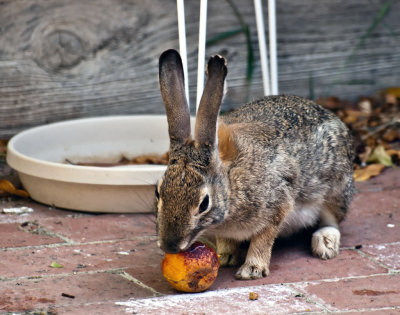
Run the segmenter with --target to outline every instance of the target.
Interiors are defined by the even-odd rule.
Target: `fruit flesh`
[[[187,251],[174,254],[170,254],[166,253],[161,265],[163,274],[167,281],[177,290],[185,292],[201,292],[209,288],[215,280],[217,276],[220,263],[217,255],[213,249],[199,242],[195,242]]]

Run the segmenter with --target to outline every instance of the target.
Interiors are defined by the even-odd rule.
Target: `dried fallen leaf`
[[[354,171],[354,180],[358,182],[365,181],[371,178],[371,177],[379,175],[385,167],[385,165],[381,164],[371,164],[366,167],[361,169],[359,169]]]
[[[63,268],[64,266],[57,263],[58,262],[53,261],[50,265],[50,267],[55,268]]]
[[[360,111],[348,109],[346,110],[345,111],[345,116],[343,119],[343,121],[347,124],[351,124],[356,122],[362,117],[368,117],[368,113],[367,113]]]
[[[10,181],[3,179],[4,180],[0,180],[0,196],[15,195],[26,198],[30,197],[29,196],[28,192],[27,192],[24,190],[20,190],[14,187],[14,186]]]
[[[385,102],[387,104],[393,104],[397,106],[398,100],[397,102],[397,98],[394,94],[388,93],[387,92],[384,96]]]
[[[127,159],[126,157],[122,157],[118,162],[111,163],[105,162],[74,162],[68,159],[65,160],[65,163],[73,165],[82,166],[105,167],[111,167],[127,165],[136,164],[147,164],[164,165],[168,164],[169,157],[169,153],[167,152],[161,155],[153,154],[147,154],[138,156],[131,159]]]
[[[390,150],[386,150],[387,154],[391,155],[389,156],[393,156],[396,155],[399,159],[400,157],[400,150],[388,149]]]
[[[392,88],[387,88],[384,92],[388,94],[394,95],[395,97],[400,98],[400,87],[390,87]]]
[[[379,145],[374,149],[372,153],[369,157],[367,161],[368,162],[376,162],[384,165],[389,167],[393,166],[393,164],[391,156],[386,152],[385,148],[381,145]]]
[[[385,131],[382,135],[382,139],[386,141],[391,142],[399,138],[400,138],[400,134],[398,130],[391,128],[389,128],[385,130]]]

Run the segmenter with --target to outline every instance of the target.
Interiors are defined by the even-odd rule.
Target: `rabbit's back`
[[[269,96],[257,101],[251,102],[232,112],[221,116],[223,123],[232,127],[235,143],[238,149],[237,159],[231,162],[231,169],[245,169],[249,170],[243,178],[236,177],[235,181],[246,182],[246,186],[231,182],[233,189],[247,189],[251,186],[256,187],[258,191],[257,195],[264,195],[269,202],[278,204],[280,199],[289,194],[296,200],[297,213],[301,213],[301,208],[306,208],[310,206],[319,207],[330,196],[343,195],[343,205],[337,215],[339,220],[343,219],[354,191],[352,177],[353,146],[351,134],[347,128],[336,115],[310,100],[295,96]],[[251,177],[248,172],[257,173],[257,177]],[[235,204],[244,202],[239,200],[231,200]],[[241,194],[234,192],[233,196]]]
[[[268,96],[258,100],[248,103],[237,109],[224,115],[221,117],[226,124],[247,123],[259,122],[264,123],[266,127],[275,129],[278,135],[286,136],[290,135],[290,131],[300,132],[306,132],[310,129],[320,124],[324,121],[338,119],[334,114],[318,105],[312,101],[298,96],[284,95],[278,96]]]
[[[320,156],[330,152],[324,152],[324,147],[341,147],[340,153],[348,153],[348,160],[353,158],[352,138],[347,128],[335,114],[312,101],[298,96],[282,96],[269,96],[259,100],[248,103],[233,111],[221,116],[222,121],[227,125],[243,126],[242,132],[236,134],[241,138],[272,145],[287,143],[288,150],[293,150],[295,145],[299,145],[304,149]],[[251,135],[247,134],[249,131]]]

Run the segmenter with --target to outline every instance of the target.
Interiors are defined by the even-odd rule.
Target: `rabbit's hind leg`
[[[320,214],[320,221],[319,228],[313,233],[312,240],[312,249],[313,255],[322,259],[329,259],[333,258],[338,255],[339,251],[341,234],[340,233],[338,225],[338,221],[335,215],[328,208],[324,208]]]
[[[322,259],[329,259],[333,258],[339,254],[340,242],[341,234],[339,230],[339,222],[343,220],[346,214],[354,192],[354,185],[351,174],[343,182],[343,188],[336,193],[330,194],[329,197],[325,197],[325,201],[320,212],[320,218],[319,229],[315,231],[312,237],[312,249],[313,255]]]

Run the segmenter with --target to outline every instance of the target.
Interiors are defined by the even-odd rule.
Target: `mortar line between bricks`
[[[364,244],[360,245],[363,246],[360,248],[364,247],[369,246],[385,246],[396,245],[400,245],[400,243],[399,241],[395,241],[395,242],[382,243],[378,244]],[[355,246],[348,246],[346,247],[341,247],[339,248],[345,250],[348,249],[356,249]]]
[[[351,279],[361,278],[365,278],[383,275],[388,276],[392,274],[373,274],[375,275],[363,276],[344,277],[336,279],[324,279],[312,281],[305,281],[290,283],[283,283],[283,285],[291,289],[301,296],[305,298],[306,301],[315,305],[321,308],[321,311],[293,313],[295,315],[310,314],[310,315],[325,314],[330,314],[353,313],[361,313],[373,311],[394,310],[400,309],[400,306],[392,306],[372,308],[353,309],[353,310],[332,309],[328,308],[333,306],[324,300],[318,301],[313,298],[313,295],[308,294],[306,291],[302,291],[297,288],[296,285],[302,285],[317,284],[323,282],[330,282]]]
[[[393,307],[381,307],[364,309],[338,310],[318,311],[307,312],[291,313],[293,315],[310,315],[331,314],[344,314],[344,313],[348,314],[352,314],[356,313],[356,314],[374,311],[378,311],[395,310],[400,310],[400,306],[395,306]]]
[[[367,308],[358,309],[344,310],[340,310],[330,311],[331,314],[353,313],[360,313],[376,311],[395,310],[400,310],[400,306],[388,306],[386,307]],[[306,313],[309,314],[313,314],[311,313]]]
[[[304,285],[315,284],[325,283],[336,282],[343,280],[361,279],[365,279],[371,277],[388,276],[392,276],[400,274],[400,270],[394,270],[393,274],[387,273],[381,273],[366,275],[353,276],[336,278],[321,279],[317,280],[304,281],[294,282],[290,282],[282,283],[283,285],[288,286]]]
[[[27,224],[31,223],[37,226],[37,228],[33,230],[27,230],[22,227],[22,225],[19,226],[19,229],[27,233],[32,234],[43,235],[51,237],[57,237],[63,240],[64,240],[64,242],[71,244],[75,243],[75,242],[67,237],[64,236],[55,232],[49,230],[40,224],[35,220],[36,221],[26,221]]]
[[[296,295],[299,295],[305,298],[305,300],[309,303],[319,307],[323,311],[318,311],[317,314],[323,314],[328,312],[329,314],[329,309],[324,305],[312,298],[312,296],[303,292],[298,290],[295,286],[291,285],[291,283],[283,283],[284,286],[291,289],[292,291],[296,292]],[[298,314],[304,314],[304,312],[302,312]],[[323,302],[326,304],[326,303],[324,300]],[[308,311],[307,314],[310,314]]]
[[[125,272],[126,271],[121,271],[119,274],[119,275],[128,280],[138,285],[143,288],[148,290],[152,293],[154,297],[163,296],[163,294],[159,292],[152,288],[153,287],[148,286],[142,282],[131,275]]]
[[[350,310],[330,309],[327,307],[334,307],[326,301],[319,302],[313,299],[313,295],[308,294],[303,288],[309,285],[316,285],[322,283],[337,282],[343,280],[360,279],[364,279],[372,277],[383,276],[390,276],[400,274],[400,271],[395,271],[392,273],[386,273],[366,275],[345,277],[329,279],[324,279],[308,281],[304,281],[288,283],[283,283],[284,286],[289,287],[296,292],[301,295],[309,302],[314,304],[322,309],[321,311],[301,313],[297,315],[304,314],[327,314],[354,313],[367,312],[375,309],[368,309]],[[392,309],[394,307],[388,306],[389,307],[375,308],[378,310]],[[395,306],[394,309],[400,309],[400,306]]]
[[[76,245],[75,241],[72,240],[67,237],[66,237],[62,235],[48,230],[44,227],[40,225],[39,225],[42,229],[44,232],[43,234],[47,236],[53,237],[57,237],[61,239],[68,244],[74,245],[75,243]]]
[[[307,301],[321,308],[321,311],[310,312],[306,312],[292,313],[297,315],[306,314],[336,314],[344,311],[337,309],[332,310],[327,307],[334,307],[327,302],[321,299],[320,303],[314,299],[313,296],[308,294],[308,293],[300,290],[302,289],[295,286],[298,285],[302,285],[317,284],[327,282],[334,282],[342,280],[366,278],[380,276],[391,276],[385,272],[384,274],[378,274],[359,276],[344,277],[332,279],[325,279],[310,281],[304,281],[288,283],[282,283],[280,284],[288,288],[295,294],[299,293],[303,295],[306,300]],[[259,285],[251,287],[251,290],[257,290],[257,287],[262,287],[275,286],[279,283],[268,283],[270,284]],[[235,291],[237,288],[227,288],[220,290],[228,292],[231,290]],[[377,308],[377,310],[384,309],[391,309],[391,307],[384,307],[380,308]],[[136,301],[150,299],[148,298],[136,299]],[[133,279],[138,280],[127,274],[129,279]],[[368,311],[368,309],[360,309],[364,312]],[[164,295],[160,295],[166,297],[174,295]],[[125,271],[120,272],[121,276],[124,272],[126,275]],[[396,306],[395,309],[400,309],[400,307]],[[248,287],[241,287],[241,289],[245,289]],[[351,310],[345,311],[350,313]]]
[[[8,278],[6,277],[0,277],[0,281],[6,282],[7,281],[29,280],[36,281],[34,280],[42,279],[73,276],[84,275],[91,275],[95,274],[104,273],[121,274],[125,268],[114,268],[110,269],[97,270],[83,271],[76,271],[68,273],[50,274],[46,275],[34,276],[25,276]]]
[[[0,248],[0,252],[13,251],[23,250],[30,249],[42,249],[46,248],[65,247],[80,246],[103,244],[109,244],[113,243],[129,241],[148,240],[152,241],[157,239],[157,237],[155,236],[138,236],[138,237],[119,239],[106,240],[86,242],[63,243],[58,243],[38,245],[26,246],[16,247]]]
[[[81,274],[85,274],[108,273],[106,272],[120,274],[125,273],[125,268],[117,268],[100,270],[82,271],[76,271],[69,273],[52,274],[48,275],[34,276],[25,276],[8,278],[6,277],[0,277],[0,281],[4,281],[27,280],[25,279],[32,280],[46,278],[58,277],[76,275]],[[299,291],[293,286],[303,284],[303,285],[323,283],[335,282],[343,280],[360,279],[364,279],[370,277],[385,276],[389,276],[396,275],[400,274],[400,270],[392,270],[392,273],[382,273],[366,275],[354,276],[335,278],[324,279],[307,281],[291,282],[282,283],[282,285],[289,286],[297,292]],[[278,283],[269,283],[268,285],[275,285]],[[156,291],[158,294],[161,294]]]
[[[357,189],[356,192],[357,193],[376,192],[389,191],[395,190],[399,190],[400,188],[400,186],[395,186],[391,187],[379,187],[363,189]]]
[[[398,241],[394,241],[396,242],[390,242],[375,244],[377,243],[369,244],[362,244],[360,250],[364,247],[373,246],[385,246],[400,245],[400,242]],[[352,250],[356,249],[355,246],[350,246],[352,247],[340,247],[340,250]]]
[[[361,250],[357,249],[353,250],[356,251],[358,254],[376,264],[379,266],[388,270],[388,274],[396,274],[400,271],[395,270],[381,262],[375,258],[366,253]]]

